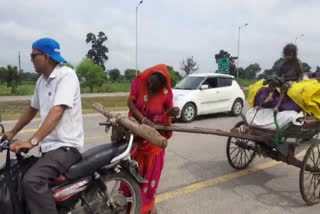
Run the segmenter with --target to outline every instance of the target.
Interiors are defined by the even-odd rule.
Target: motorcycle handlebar
[[[0,153],[5,150],[9,150],[10,149],[10,145],[16,141],[16,139],[12,139],[10,140],[5,138],[7,137],[3,136],[0,140]],[[22,149],[18,152],[21,153],[27,154],[29,151],[29,149]]]

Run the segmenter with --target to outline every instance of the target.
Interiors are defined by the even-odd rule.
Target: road
[[[129,94],[128,92],[115,92],[111,93],[93,93],[81,94],[82,98],[93,97],[99,97],[116,96],[125,96]],[[19,101],[30,100],[32,96],[28,95],[26,96],[0,96],[0,102],[17,101]],[[248,90],[248,87],[242,87],[246,90]]]
[[[95,93],[81,94],[82,98],[93,97],[98,97],[115,96],[125,96],[129,94],[128,92],[115,92],[111,93]],[[19,101],[30,100],[32,96],[28,95],[26,96],[0,96],[0,102],[17,101]]]
[[[299,169],[279,162],[272,161],[269,159],[257,158],[248,170],[236,171],[229,166],[226,156],[225,147],[227,138],[210,135],[203,135],[180,133],[175,133],[171,139],[166,152],[165,164],[159,188],[156,205],[160,214],[206,214],[210,213],[243,214],[275,214],[279,213],[290,214],[319,213],[320,205],[310,206],[306,206],[300,195],[299,188]],[[90,115],[85,117],[85,133],[86,149],[102,143],[108,142],[109,135],[105,134],[103,128],[98,126],[98,121],[103,121],[103,117],[96,115]],[[220,114],[203,117],[187,125],[210,128],[217,128],[229,131],[240,118],[230,117],[224,114]],[[31,135],[37,127],[38,121],[29,125],[18,137],[25,139]],[[13,124],[10,122],[5,124],[9,129]]]

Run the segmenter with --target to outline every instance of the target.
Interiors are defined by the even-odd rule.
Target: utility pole
[[[143,3],[143,0],[141,0],[136,7],[136,77],[138,74],[138,55],[137,57],[138,53],[137,47],[138,45],[138,16],[137,18],[138,10],[139,6]]]
[[[240,32],[241,28],[248,26],[248,23],[247,23],[243,25],[238,27],[238,55],[237,66],[236,70],[237,68],[237,80],[239,80],[239,68],[240,54]]]
[[[22,73],[21,65],[21,61],[20,52],[19,50],[18,57],[18,72],[21,73]]]

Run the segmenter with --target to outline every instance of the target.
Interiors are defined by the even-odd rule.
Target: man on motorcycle
[[[68,168],[80,160],[84,141],[81,100],[79,81],[75,72],[70,68],[62,64],[67,61],[60,55],[60,44],[51,38],[43,38],[34,42],[32,46],[31,60],[37,73],[41,75],[37,81],[35,91],[30,104],[18,121],[12,130],[6,133],[7,138],[11,139],[34,118],[38,111],[40,112],[41,122],[40,127],[30,139],[25,141],[16,141],[10,145],[10,150],[17,153],[25,149],[29,150],[40,144],[40,151],[42,156],[26,173],[23,180],[23,188],[28,208],[32,214],[38,214],[42,213],[51,214],[57,214],[56,205],[49,184],[51,182],[62,173],[66,172]]]

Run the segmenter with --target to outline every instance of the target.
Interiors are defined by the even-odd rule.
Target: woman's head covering
[[[169,72],[167,68],[167,65],[163,64],[159,64],[150,68],[149,68],[140,74],[139,73],[138,78],[145,82],[147,82],[148,78],[154,73],[159,73],[163,75],[166,79],[167,83],[167,89],[171,89],[171,85],[170,76]]]

